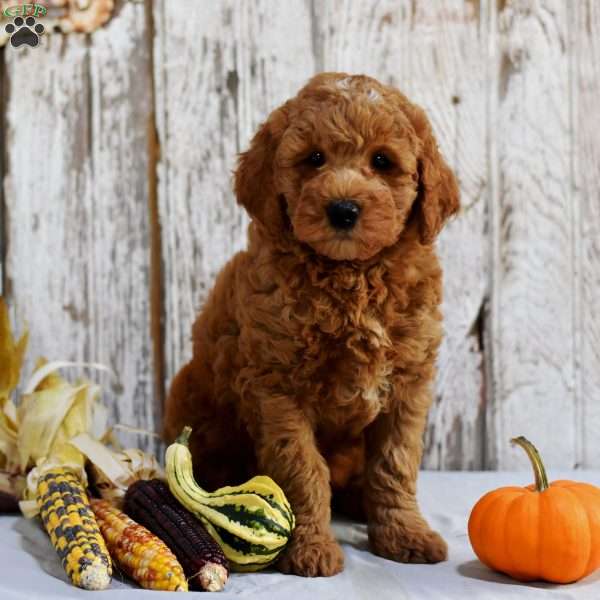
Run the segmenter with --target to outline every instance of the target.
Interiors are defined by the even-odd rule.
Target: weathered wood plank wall
[[[96,360],[109,366],[117,377],[97,376],[107,391],[115,421],[155,429],[159,412],[154,393],[150,319],[149,270],[148,143],[152,85],[151,43],[143,4],[125,3],[110,23],[90,37],[49,35],[40,48],[3,50],[7,80],[5,210],[7,224],[6,295],[21,317],[27,319],[30,330],[30,364],[35,354],[74,360]],[[140,444],[147,445],[150,438],[142,438]]]
[[[504,468],[525,465],[507,445],[508,437],[522,432],[536,441],[553,467],[600,466],[600,442],[594,434],[600,424],[600,57],[600,10],[594,0],[501,2],[386,0],[373,4],[356,0],[319,2],[150,0],[119,3],[110,24],[89,36],[46,36],[40,49],[2,49],[0,93],[3,193],[0,197],[0,267],[8,300],[29,321],[34,349],[46,355],[107,362],[118,375],[104,381],[116,420],[151,430],[158,430],[165,385],[190,354],[190,326],[222,264],[245,243],[246,216],[235,204],[229,184],[235,157],[267,114],[319,70],[364,72],[398,86],[429,111],[441,148],[460,179],[464,211],[444,232],[438,245],[445,267],[446,338],[440,357],[436,399],[428,427],[424,465],[430,468]]]
[[[576,425],[578,433],[578,462],[585,467],[597,467],[600,463],[600,443],[598,433],[600,425],[600,134],[600,10],[600,3],[591,1],[577,6],[570,19],[571,35],[573,47],[571,59],[572,69],[571,77],[572,103],[571,125],[573,138],[571,159],[574,194],[573,230],[575,265],[574,315],[576,333],[574,359],[576,370],[575,390],[579,401],[578,421]]]
[[[498,130],[506,133],[498,137],[497,156],[498,181],[496,210],[499,224],[493,228],[495,251],[493,299],[498,334],[495,347],[496,362],[493,425],[496,435],[491,436],[490,456],[501,464],[511,464],[517,455],[504,442],[515,428],[534,439],[542,439],[551,431],[558,415],[568,426],[545,453],[546,460],[575,464],[575,417],[578,399],[574,387],[574,268],[572,214],[574,205],[570,161],[568,4],[563,2],[541,2],[535,11],[523,5],[508,6],[499,14],[499,61],[497,113]]]
[[[598,243],[600,232],[598,180],[598,104],[590,99],[600,91],[600,80],[593,59],[598,29],[598,3],[547,1],[505,4],[492,28],[495,48],[493,110],[497,125],[490,160],[493,174],[490,227],[493,249],[489,331],[491,379],[488,389],[487,463],[492,467],[508,468],[522,464],[522,458],[511,451],[504,440],[518,432],[540,441],[548,463],[563,466],[598,466],[599,438],[590,434],[600,401],[598,381],[598,318],[600,258]]]

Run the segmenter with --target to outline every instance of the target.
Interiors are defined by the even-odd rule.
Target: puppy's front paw
[[[447,559],[447,544],[439,534],[431,529],[425,524],[410,526],[394,524],[374,524],[369,526],[369,541],[373,552],[378,555],[401,563],[437,563]]]
[[[299,575],[308,577],[327,576],[335,575],[343,570],[344,560],[342,549],[332,536],[296,530],[290,543],[276,565],[281,572]]]

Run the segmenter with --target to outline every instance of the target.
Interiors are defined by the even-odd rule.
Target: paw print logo
[[[39,36],[44,33],[44,26],[40,23],[36,23],[34,16],[29,16],[25,19],[19,16],[14,19],[12,23],[6,24],[5,29],[6,33],[10,35],[10,39],[11,45],[15,48],[24,44],[35,47],[39,44]]]

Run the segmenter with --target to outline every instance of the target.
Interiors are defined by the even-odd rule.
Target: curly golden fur
[[[442,273],[432,244],[446,220],[460,208],[456,180],[441,156],[425,113],[398,91],[365,76],[325,72],[312,78],[299,94],[272,113],[240,157],[235,176],[236,197],[251,215],[248,249],[235,255],[221,272],[193,330],[193,358],[174,378],[166,408],[165,437],[171,441],[186,423],[193,427],[192,447],[198,480],[208,488],[241,482],[256,473],[269,474],[284,488],[298,519],[292,542],[278,563],[280,570],[308,576],[331,575],[343,569],[343,554],[330,529],[331,502],[355,515],[367,517],[370,546],[376,554],[403,562],[436,562],[446,558],[446,544],[421,516],[416,501],[416,482],[438,348],[442,337],[440,306]],[[336,229],[328,220],[327,205],[341,199],[351,199],[360,211],[354,228]]]

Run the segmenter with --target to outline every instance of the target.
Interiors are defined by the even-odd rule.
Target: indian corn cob
[[[91,508],[85,489],[77,475],[69,468],[55,467],[40,476],[37,487],[37,501],[44,526],[69,578],[74,585],[89,590],[104,590],[109,585],[112,571],[110,558],[103,538]]]
[[[229,572],[227,560],[221,549],[194,515],[184,508],[171,493],[165,483],[157,479],[137,481],[129,487],[125,496],[124,505],[125,512],[138,522],[142,524],[166,543],[180,561],[191,587],[208,591],[220,591],[224,587]]]
[[[146,528],[132,520],[128,516],[105,500],[91,499],[91,505],[111,555],[119,567],[142,587],[153,590],[176,591],[188,591],[188,586],[182,567],[166,544]]]

